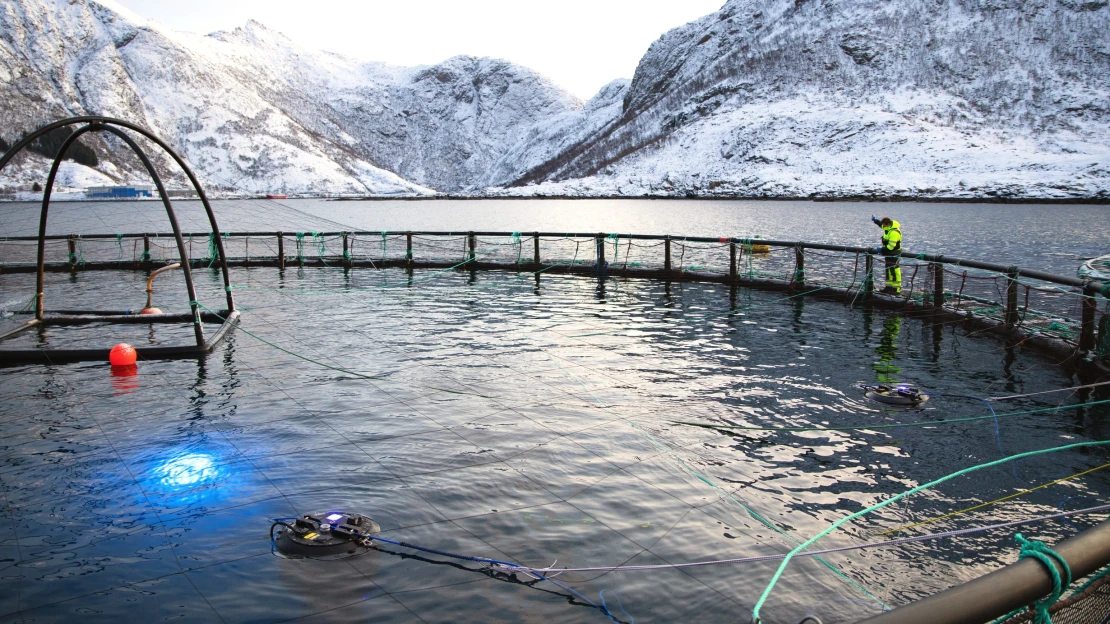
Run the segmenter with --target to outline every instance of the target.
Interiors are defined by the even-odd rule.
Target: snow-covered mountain
[[[135,121],[148,127],[177,147],[209,186],[241,191],[420,193],[457,190],[473,184],[532,124],[580,108],[581,102],[531,70],[498,60],[457,57],[431,67],[406,68],[360,62],[330,54],[307,51],[255,21],[233,31],[204,36],[175,32],[141,18],[107,0],[1,0],[0,5],[0,135],[8,144],[48,120],[83,114],[102,114]],[[103,161],[97,173],[67,162],[62,181],[96,181],[105,177],[142,179],[134,162],[109,143],[91,141]],[[45,178],[46,161],[32,156],[4,176],[24,183]]]
[[[209,187],[242,192],[469,193],[479,194],[1004,197],[1110,198],[1110,30],[1110,0],[729,0],[720,11],[666,33],[649,48],[631,80],[615,80],[584,105],[537,73],[504,61],[457,57],[431,67],[395,67],[309,51],[259,24],[205,36],[170,31],[104,0],[0,0],[0,139],[10,142],[47,120],[91,112],[142,122],[178,147]],[[95,169],[67,162],[62,181],[73,185],[143,178],[113,142],[89,141],[101,160]],[[44,179],[46,160],[29,155],[0,175],[0,185]]]
[[[680,193],[785,196],[844,195],[1110,197],[1110,9],[1108,0],[730,0],[720,11],[666,33],[648,49],[624,95],[621,107],[601,107],[578,123],[585,128],[569,146],[565,140],[574,130],[560,129],[551,157],[522,171],[498,170],[491,183],[514,186],[512,194]],[[523,154],[543,151],[532,145],[516,148]]]

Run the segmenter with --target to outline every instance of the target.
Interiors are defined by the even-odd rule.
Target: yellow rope
[[[1110,462],[1097,467],[1078,473],[1029,489],[1023,490],[1013,494],[961,510],[942,515],[938,517],[904,526],[879,533],[877,535],[886,535],[928,524],[939,521],[958,515],[999,503],[1066,481],[1109,467],[1110,467]]]

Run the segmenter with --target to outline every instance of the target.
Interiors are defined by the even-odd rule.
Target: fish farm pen
[[[225,232],[218,235],[229,267],[300,267],[469,270],[510,270],[540,276],[545,273],[648,278],[666,280],[704,281],[793,292],[802,296],[824,297],[895,308],[914,314],[941,314],[951,322],[961,321],[974,328],[1001,333],[1024,344],[1067,356],[1078,355],[1106,363],[1110,354],[1110,283],[939,255],[902,253],[903,291],[898,297],[875,291],[876,258],[881,268],[883,259],[863,247],[730,237],[715,238],[613,233],[425,232]],[[147,269],[182,260],[172,233],[93,234],[45,236],[44,271]],[[0,240],[0,272],[34,272],[38,237],[12,237]],[[189,264],[194,268],[212,268],[220,262],[219,247],[212,232],[184,233]]]
[[[201,621],[659,621],[753,621],[767,624],[1048,622],[1110,623],[1110,309],[1110,284],[935,254],[902,253],[903,292],[889,295],[875,289],[876,256],[859,247],[755,238],[600,233],[391,231],[221,231],[212,206],[184,161],[150,133],[124,121],[92,117],[60,121],[26,137],[0,160],[0,168],[40,133],[79,123],[53,164],[40,211],[13,227],[40,233],[0,238],[0,441],[0,482],[7,510],[0,559],[9,590],[0,602],[2,622],[189,618]],[[64,151],[82,132],[111,132],[135,152],[153,177],[171,232],[97,232],[96,206],[81,205],[81,232],[47,233],[50,193]],[[150,160],[129,132],[160,147],[187,175],[200,198],[206,230],[187,232]],[[133,345],[138,358],[116,361],[115,343]]]

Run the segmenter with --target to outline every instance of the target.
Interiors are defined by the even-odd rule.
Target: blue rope
[[[993,418],[997,445],[1000,452],[1003,457],[1008,456],[1002,445],[999,421],[997,414],[990,402],[983,398],[969,395],[947,394],[938,394],[937,396],[952,398],[962,398],[981,401],[987,406],[990,411]],[[1022,481],[1017,472],[1017,462],[1011,462],[1010,466],[1012,474],[1015,480]]]

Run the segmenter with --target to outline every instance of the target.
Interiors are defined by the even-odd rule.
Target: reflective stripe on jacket
[[[901,247],[902,235],[900,229],[900,222],[892,220],[890,227],[883,227],[882,246],[882,251],[883,255],[897,255],[901,253]]]

